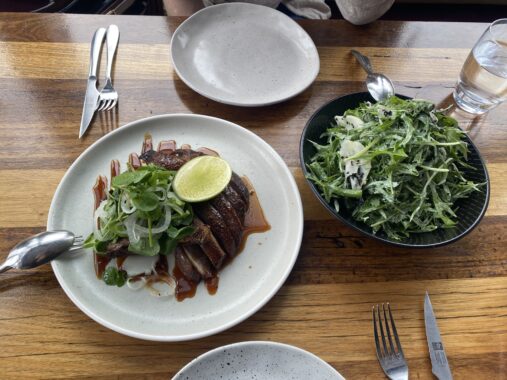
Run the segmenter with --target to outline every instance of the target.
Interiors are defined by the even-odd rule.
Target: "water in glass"
[[[486,31],[470,53],[463,67],[454,93],[454,97],[459,107],[468,112],[476,114],[481,114],[493,108],[507,99],[507,19],[495,21]],[[494,27],[498,22],[506,20],[503,26],[504,32]]]

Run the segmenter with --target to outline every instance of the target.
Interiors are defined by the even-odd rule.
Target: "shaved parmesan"
[[[371,161],[364,159],[359,159],[355,160],[349,160],[345,161],[345,179],[350,185],[351,189],[361,189],[366,183],[368,175],[371,169]],[[352,141],[347,139],[342,142],[340,150],[340,154],[343,159],[349,158],[365,149],[365,147],[359,141]]]
[[[335,116],[335,121],[336,121],[338,125],[343,126],[348,130],[359,128],[361,128],[364,126],[364,122],[359,118],[355,116],[349,115],[345,116]]]

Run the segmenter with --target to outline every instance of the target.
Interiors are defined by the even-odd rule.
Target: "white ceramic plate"
[[[320,66],[318,53],[314,43],[307,33],[292,19],[280,12],[268,7],[244,3],[226,3],[205,8],[191,16],[176,29],[171,41],[171,51],[174,68],[181,79],[193,90],[204,96],[222,103],[241,106],[259,106],[281,102],[298,94],[308,87],[316,78]]]
[[[130,152],[140,152],[145,132],[152,133],[155,145],[161,140],[175,139],[178,144],[188,143],[193,147],[204,146],[218,151],[238,174],[248,176],[256,190],[268,221],[272,227],[268,232],[251,235],[243,252],[229,265],[220,272],[220,282],[217,294],[211,297],[201,283],[194,297],[178,303],[174,298],[154,298],[146,290],[134,291],[127,288],[109,287],[95,277],[92,252],[88,250],[76,255],[66,255],[52,262],[54,273],[65,292],[82,311],[99,323],[120,333],[142,339],[164,341],[177,341],[195,339],[220,332],[244,320],[264,305],[282,285],[292,268],[300,248],[303,226],[303,213],[299,192],[291,173],[281,158],[268,144],[251,132],[235,124],[216,118],[198,115],[162,115],[133,122],[103,137],[86,150],[70,167],[58,187],[51,204],[48,219],[48,230],[66,229],[86,237],[93,229],[93,201],[92,188],[98,174],[109,175],[110,159],[119,159],[124,168]],[[127,270],[134,273],[151,267],[151,258],[131,256],[126,262]]]
[[[173,380],[203,380],[212,379],[235,380],[268,379],[279,380],[307,380],[311,379],[326,380],[345,380],[333,367],[313,354],[299,348],[281,343],[258,341],[252,341],[233,344],[214,349],[198,357],[192,361],[173,377]]]

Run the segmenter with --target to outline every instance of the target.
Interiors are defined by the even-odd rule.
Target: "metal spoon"
[[[10,269],[30,269],[44,264],[54,259],[64,252],[71,251],[82,248],[83,239],[80,237],[75,237],[73,233],[68,231],[46,231],[33,236],[22,241],[12,248],[4,263],[0,267],[0,274]]]
[[[369,58],[363,55],[355,50],[351,50],[352,53],[363,68],[367,72],[366,85],[369,92],[373,98],[377,101],[383,100],[391,96],[395,93],[393,84],[389,78],[382,74],[378,73],[374,73],[370,62]]]

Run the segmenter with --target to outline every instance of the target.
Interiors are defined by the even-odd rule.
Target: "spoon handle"
[[[12,267],[6,264],[2,264],[0,267],[0,273],[6,272],[7,271],[11,269],[12,269]]]
[[[363,55],[357,51],[355,50],[351,50],[351,54],[352,53],[363,68],[368,74],[373,74],[373,70],[369,58]]]

